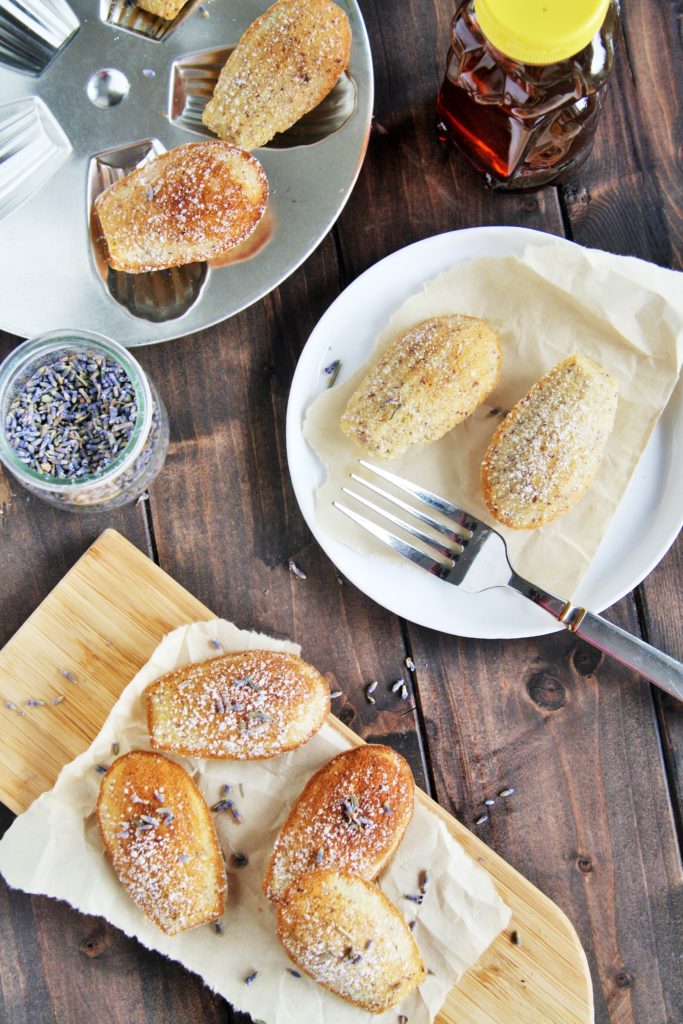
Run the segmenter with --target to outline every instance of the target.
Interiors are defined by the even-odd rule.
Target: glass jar
[[[458,0],[452,24],[446,74],[437,102],[440,137],[457,145],[496,191],[541,187],[580,167],[591,150],[605,86],[613,64],[615,41],[619,25],[618,0]]]
[[[156,389],[139,364],[125,347],[101,335],[76,330],[51,332],[22,343],[8,355],[0,367],[0,460],[20,484],[32,493],[52,504],[71,511],[107,510],[132,502],[146,490],[163,466],[168,448],[169,429],[166,411]],[[125,441],[113,457],[99,468],[77,476],[49,474],[27,464],[28,452],[42,451],[42,441],[49,428],[30,425],[39,422],[36,403],[26,412],[26,386],[38,374],[45,391],[35,390],[41,396],[36,402],[54,403],[63,386],[54,377],[55,368],[71,362],[75,357],[102,366],[104,361],[113,364],[125,382],[129,419],[125,421],[126,429],[133,424]],[[65,411],[62,421],[59,404],[52,404],[60,426],[67,420],[87,420],[87,416]],[[55,392],[49,382],[50,373],[53,377]],[[85,409],[92,408],[83,397]],[[112,421],[107,420],[108,430],[112,430]]]

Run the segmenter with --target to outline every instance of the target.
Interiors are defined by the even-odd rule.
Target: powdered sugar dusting
[[[320,984],[376,1013],[382,1012],[399,1001],[423,981],[426,972],[417,946],[401,915],[377,888],[360,879],[332,871],[305,876],[292,886],[279,910],[279,937],[293,961]]]
[[[222,70],[212,98],[206,106],[203,116],[204,123],[222,138],[250,150],[263,145],[277,133],[287,129],[322,100],[333,87],[348,63],[350,47],[350,27],[345,12],[330,0],[279,0],[248,28]]]
[[[95,204],[107,245],[111,265],[116,269],[137,272],[164,268],[215,258],[247,238],[263,216],[268,198],[268,185],[264,170],[258,161],[247,153],[220,141],[182,145],[151,160],[113,185],[98,197]]]
[[[606,441],[612,427],[617,404],[616,382],[596,364],[584,357],[572,356],[564,360],[533,386],[502,423],[494,437],[483,461],[482,476],[486,502],[492,514],[513,528],[536,528],[564,513],[580,498],[593,477],[602,458]]]
[[[313,776],[293,808],[276,841],[267,878],[268,897],[272,899],[280,899],[295,878],[312,869],[336,867],[368,879],[376,877],[399,842],[412,816],[415,786],[409,768],[400,756],[385,746],[369,745],[339,755]]]
[[[266,651],[251,651],[208,659],[159,680],[149,688],[147,695],[152,711],[154,745],[161,749],[197,756],[248,759],[272,757],[305,741],[320,727],[329,709],[329,689],[323,677],[295,655]]]
[[[180,766],[158,755],[136,752],[119,759],[103,780],[98,811],[100,828],[114,868],[134,902],[168,934],[174,934],[213,920],[222,913],[227,885],[213,825],[208,809],[186,773]],[[165,784],[156,784],[159,774],[165,779]],[[216,864],[222,865],[217,874]]]
[[[468,416],[496,384],[500,361],[500,352],[496,336],[485,322],[476,318],[456,314],[425,320],[403,334],[385,351],[376,365],[371,368],[349,401],[341,422],[342,431],[373,455],[384,458],[394,458],[406,451],[411,444],[437,440]]]

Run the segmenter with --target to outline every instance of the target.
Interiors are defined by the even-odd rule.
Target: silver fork
[[[683,664],[593,613],[555,596],[521,577],[510,565],[504,538],[496,531],[475,517],[435,494],[364,460],[359,460],[359,465],[413,498],[417,504],[411,504],[357,473],[350,473],[351,479],[401,512],[403,517],[382,507],[365,495],[344,485],[341,490],[357,502],[420,543],[425,551],[339,501],[332,502],[336,508],[394,550],[437,577],[470,593],[497,587],[510,587],[546,611],[569,630],[646,678],[679,700],[683,700]],[[436,518],[431,511],[439,513],[442,518]],[[419,524],[432,531],[428,534]]]

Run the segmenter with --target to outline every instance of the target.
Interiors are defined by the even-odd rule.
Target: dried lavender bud
[[[7,440],[19,460],[30,469],[54,480],[79,479],[105,469],[128,444],[137,418],[137,402],[132,381],[123,367],[109,357],[94,352],[85,354],[66,353],[54,356],[25,380],[11,402],[5,422]],[[62,668],[62,675],[76,683],[76,676]]]
[[[290,559],[288,563],[289,569],[292,574],[298,579],[305,580],[307,579],[307,575],[298,567],[294,561]]]
[[[211,810],[216,813],[221,813],[233,809],[233,802],[230,800],[224,800],[219,801],[211,807]]]
[[[330,377],[327,387],[330,388],[334,386],[341,366],[341,360],[336,360],[324,368],[324,373]]]

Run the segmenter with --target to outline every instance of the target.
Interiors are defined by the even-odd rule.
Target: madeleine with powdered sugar
[[[365,744],[336,756],[313,775],[292,808],[277,838],[263,883],[264,894],[273,902],[279,901],[295,879],[307,871],[334,867],[369,880],[376,878],[393,856],[412,818],[415,788],[411,770],[404,758],[389,747],[378,744]]]
[[[202,122],[224,140],[248,150],[263,146],[278,133],[283,132],[320,103],[332,89],[348,64],[351,45],[351,29],[346,12],[331,0],[279,0],[248,27],[222,69],[213,94],[203,111]]]
[[[136,273],[164,269],[217,258],[248,237],[254,230],[264,214],[268,198],[268,183],[262,165],[249,154],[233,146],[216,140],[181,145],[150,160],[100,194],[93,205],[106,245],[109,265],[115,270]]]
[[[102,778],[96,812],[101,837],[115,872],[131,898],[160,929],[170,936],[217,920],[224,913],[227,888],[226,872],[211,813],[199,790],[183,767],[164,756],[146,751],[131,751],[117,759]]]
[[[278,937],[291,960],[318,983],[341,998],[374,1014],[383,1013],[402,1000],[424,981],[427,973],[420,951],[402,915],[377,886],[350,874],[332,870],[308,872],[293,883],[278,906]]]
[[[222,655],[192,664],[164,676],[149,685],[144,692],[151,743],[155,749],[193,757],[244,760],[272,758],[302,745],[320,729],[329,712],[330,700],[328,683],[316,669],[292,653],[255,650]]]
[[[436,441],[469,416],[495,387],[500,371],[501,353],[497,335],[484,320],[459,314],[426,319],[402,334],[386,349],[370,369],[350,399],[341,420],[341,430],[373,457],[391,459],[403,455],[411,445]]]
[[[598,470],[615,417],[618,399],[618,387],[613,377],[589,358],[577,354],[564,359],[538,381],[507,415],[494,434],[482,463],[482,489],[484,501],[492,516],[510,528],[518,530],[539,528],[569,511],[582,497]]]

